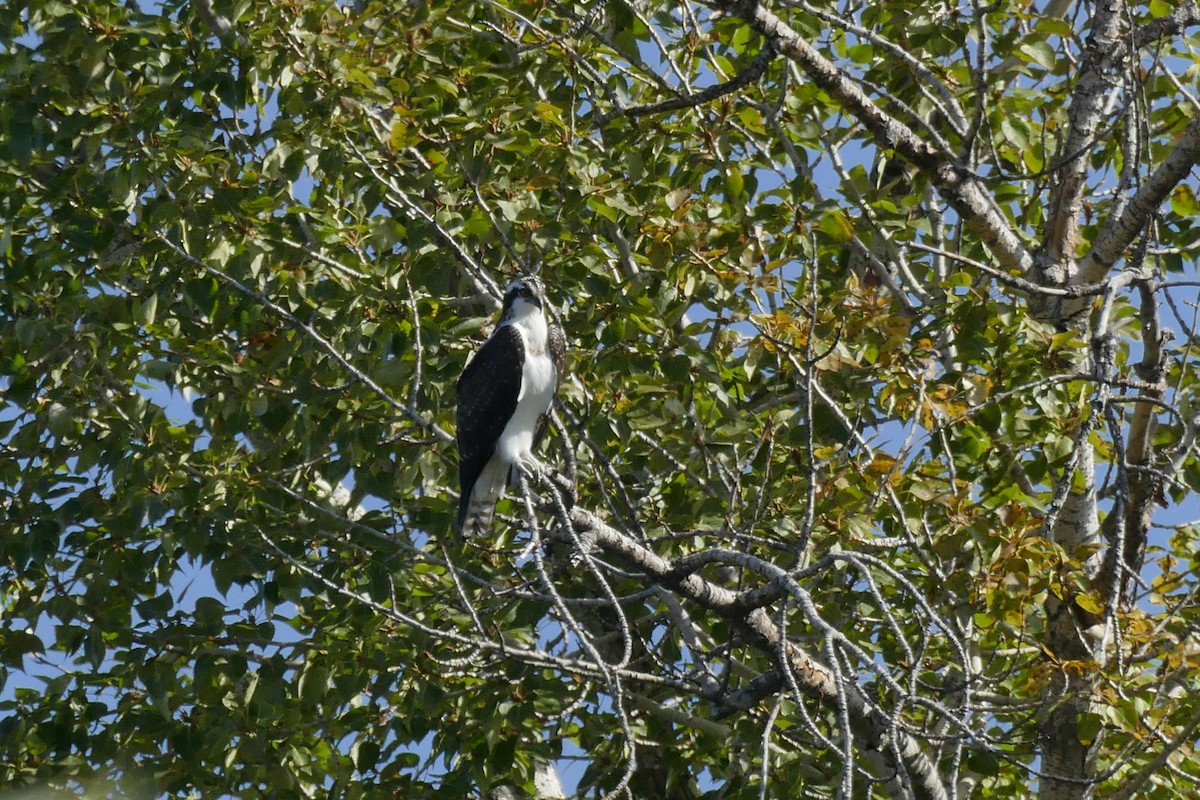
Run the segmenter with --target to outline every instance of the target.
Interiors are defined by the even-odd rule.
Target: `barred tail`
[[[467,505],[460,507],[457,522],[458,530],[464,538],[477,538],[485,536],[490,533],[495,511],[495,501],[480,503],[472,500]]]
[[[507,469],[499,461],[488,465],[470,490],[461,493],[456,523],[457,531],[466,538],[474,538],[487,535],[491,531],[496,505],[503,491]]]

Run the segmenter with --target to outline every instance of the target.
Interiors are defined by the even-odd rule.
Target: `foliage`
[[[1179,796],[1197,781],[1196,527],[1151,525],[1197,507],[1195,225],[1194,8],[1048,3],[1046,8],[890,2],[847,11],[830,4],[756,3],[656,4],[201,2],[148,5],[42,0],[3,13],[0,170],[0,491],[4,626],[0,632],[0,765],[5,781],[175,796],[465,797],[507,782],[531,792],[537,765],[557,761],[589,796],[756,798],[762,796],[957,797]],[[464,544],[449,534],[454,505],[453,382],[489,327],[499,287],[526,269],[544,276],[573,349],[546,461],[578,474],[575,510],[505,500],[497,542]],[[1084,773],[1062,774],[1054,748],[1077,755]]]

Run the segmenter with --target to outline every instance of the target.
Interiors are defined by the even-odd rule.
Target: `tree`
[[[557,763],[587,797],[1179,797],[1200,780],[1192,753],[1200,726],[1196,527],[1197,459],[1196,190],[1192,169],[1200,152],[1193,3],[825,4],[797,1],[684,3],[164,3],[160,6],[44,0],[3,14],[3,265],[0,449],[4,595],[0,728],[6,781],[176,796],[514,796]],[[573,347],[546,460],[558,470],[505,500],[494,543],[454,539],[453,382],[492,319],[500,287],[523,270],[541,272]]]

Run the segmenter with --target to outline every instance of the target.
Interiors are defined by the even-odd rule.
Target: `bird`
[[[514,279],[505,290],[500,319],[494,331],[466,365],[456,385],[456,437],[459,460],[459,503],[455,527],[466,539],[487,535],[491,530],[495,507],[507,483],[517,481],[517,469],[528,475],[544,471],[534,453],[544,435],[551,407],[563,376],[563,364],[566,346],[563,330],[547,318],[545,287],[539,278],[528,276]]]

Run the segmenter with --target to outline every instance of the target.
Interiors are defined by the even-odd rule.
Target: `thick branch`
[[[1200,116],[1191,122],[1172,150],[1132,197],[1117,219],[1108,221],[1103,227],[1091,250],[1081,261],[1080,279],[1085,282],[1096,282],[1121,256],[1143,229],[1172,190],[1185,178],[1200,159]]]
[[[742,18],[782,54],[797,64],[812,82],[832,97],[871,133],[878,147],[894,152],[917,167],[931,182],[942,196],[991,250],[1006,268],[1028,272],[1034,261],[1027,248],[1009,224],[991,194],[982,187],[977,179],[955,162],[952,155],[937,148],[920,138],[913,130],[878,107],[858,85],[779,17],[754,0],[713,0],[714,7]]]
[[[1194,2],[1181,2],[1170,15],[1152,20],[1133,32],[1133,46],[1138,49],[1153,45],[1165,38],[1176,35],[1181,32],[1187,27],[1200,24],[1200,7]]]
[[[783,653],[786,659],[778,668],[789,671],[801,691],[836,712],[843,702],[856,745],[886,779],[895,796],[908,796],[901,774],[907,774],[916,797],[937,800],[948,796],[936,766],[915,739],[893,725],[893,721],[875,713],[856,691],[839,691],[837,679],[831,671],[801,648],[786,640],[770,613],[761,607],[745,612],[734,592],[711,583],[694,572],[681,571],[678,564],[663,558],[645,546],[604,523],[588,511],[576,509],[571,512],[570,520],[578,536],[627,561],[655,581],[701,606],[740,625],[756,648],[779,662]],[[894,753],[899,753],[902,764],[894,764]]]
[[[1129,423],[1124,458],[1127,467],[1151,467],[1154,459],[1153,439],[1159,407],[1167,387],[1166,380],[1167,360],[1163,345],[1171,335],[1162,331],[1159,319],[1157,301],[1152,286],[1139,282],[1141,333],[1143,356],[1137,367],[1138,378],[1146,384],[1141,400],[1135,403]],[[1155,506],[1162,501],[1162,481],[1156,470],[1128,470],[1127,481],[1128,496],[1124,505],[1124,538],[1121,552],[1111,552],[1106,560],[1106,566],[1113,570],[1109,583],[1119,587],[1119,597],[1113,599],[1131,606],[1134,576],[1140,572]]]
[[[1009,274],[983,263],[954,252],[928,246],[918,242],[905,242],[903,247],[916,249],[949,259],[973,268],[992,277],[999,283],[1022,292],[1029,296],[1040,296],[1063,298],[1091,298],[1111,292],[1115,283],[1120,287],[1126,286],[1134,280],[1148,278],[1148,274],[1141,271],[1123,273],[1109,280],[1092,283],[1058,286],[1047,286],[1037,282]]]
[[[1058,183],[1051,192],[1050,209],[1043,246],[1053,265],[1074,258],[1078,237],[1078,227],[1091,152],[1113,82],[1113,65],[1121,59],[1119,35],[1124,3],[1117,0],[1096,4],[1080,70],[1070,104],[1068,137],[1063,147],[1068,159],[1057,172]]]

